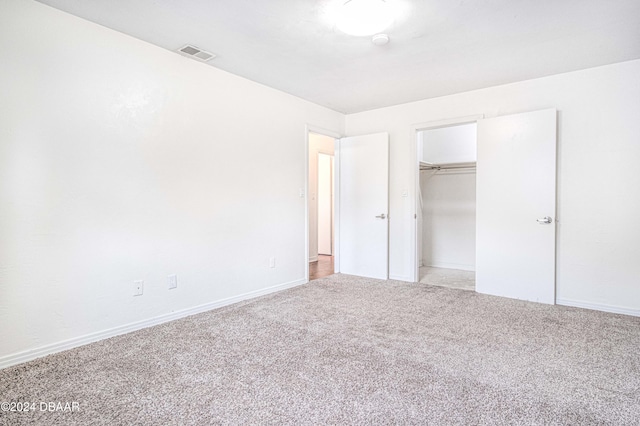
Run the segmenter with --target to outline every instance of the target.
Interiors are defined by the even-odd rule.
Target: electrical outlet
[[[137,280],[135,281],[134,282],[134,291],[133,295],[135,296],[139,296],[143,295],[144,280]]]
[[[177,275],[173,274],[168,276],[168,287],[169,289],[173,289],[177,288]]]
[[[276,259],[275,257],[271,257],[269,260],[269,267],[271,268],[275,268],[276,264],[275,261],[276,263]]]

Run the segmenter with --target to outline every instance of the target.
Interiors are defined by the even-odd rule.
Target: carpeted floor
[[[289,290],[88,345],[0,371],[0,401],[78,401],[79,412],[38,411],[25,413],[0,412],[0,424],[87,425],[319,424],[514,425],[636,425],[640,423],[640,318],[516,301],[442,287],[358,278],[337,274]]]

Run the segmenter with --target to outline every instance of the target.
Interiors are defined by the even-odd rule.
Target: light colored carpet
[[[455,269],[428,267],[419,267],[420,283],[461,289],[466,290],[475,291],[475,272]]]
[[[338,274],[283,292],[88,345],[0,371],[0,401],[79,401],[80,411],[73,413],[0,413],[0,424],[87,425],[317,424],[518,425],[638,425],[640,413],[640,318],[555,306],[528,303],[435,286],[358,278]]]

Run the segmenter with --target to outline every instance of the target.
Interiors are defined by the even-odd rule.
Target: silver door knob
[[[540,219],[537,219],[537,222],[540,224],[551,224],[552,222],[552,218],[548,216],[545,217]]]
[[[375,217],[378,218],[385,219],[386,217],[386,216],[384,213]]]

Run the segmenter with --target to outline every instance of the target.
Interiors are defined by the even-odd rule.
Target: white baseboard
[[[317,256],[313,256],[309,257],[309,262],[312,263],[310,262],[314,262],[318,261],[318,256],[316,255]]]
[[[389,277],[390,280],[394,280],[408,282],[414,282],[412,278],[406,276],[394,275],[390,274]]]
[[[475,268],[476,269],[474,265],[469,265],[452,263],[442,262],[431,262],[430,267],[449,269],[454,269],[468,271],[475,271]]]
[[[640,309],[633,309],[610,305],[587,302],[561,298],[556,299],[556,304],[560,305],[583,308],[588,309],[633,316],[640,317]]]
[[[300,279],[294,281],[269,287],[220,300],[173,312],[136,322],[62,341],[0,357],[0,369],[23,363],[37,358],[81,346],[101,340],[135,331],[211,310],[279,291],[307,283],[306,279]]]

